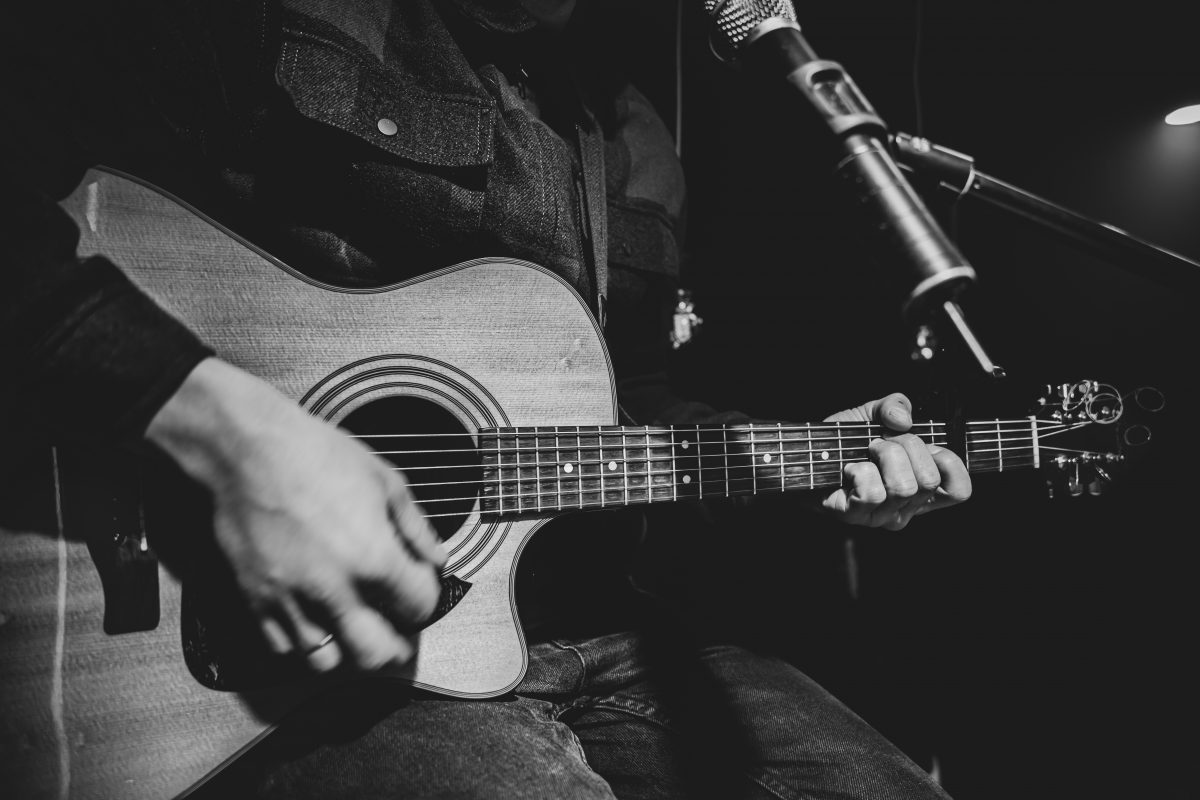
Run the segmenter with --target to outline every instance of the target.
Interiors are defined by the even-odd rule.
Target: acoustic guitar
[[[145,291],[211,345],[222,358],[264,379],[312,413],[358,437],[403,471],[449,549],[438,612],[419,634],[416,658],[382,679],[464,698],[489,698],[511,690],[525,674],[527,655],[514,601],[514,567],[529,537],[551,517],[580,510],[837,487],[845,464],[866,459],[878,425],[853,423],[653,427],[618,426],[613,375],[602,336],[583,301],[560,277],[532,263],[478,259],[379,290],[348,290],[317,283],[240,239],[184,203],[125,174],[95,169],[63,204],[82,229],[80,252],[109,255]],[[186,794],[273,727],[286,712],[324,686],[298,665],[266,651],[210,541],[206,499],[154,456],[54,450],[47,455],[54,507],[54,530],[0,532],[0,786],[12,798],[169,798]],[[973,473],[1054,466],[1074,490],[1116,468],[1144,434],[1121,422],[1128,396],[1093,380],[1051,388],[1036,415],[952,424],[921,422],[914,429],[928,441],[957,448]],[[1099,428],[1119,433],[1115,452],[1097,452],[1066,441],[1077,432]],[[200,550],[171,558],[180,541]]]

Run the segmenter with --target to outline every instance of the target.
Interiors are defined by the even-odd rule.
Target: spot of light
[[[1167,125],[1185,125],[1200,122],[1200,104],[1196,104],[1179,108],[1171,112],[1164,118]]]

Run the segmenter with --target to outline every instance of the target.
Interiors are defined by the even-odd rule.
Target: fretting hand
[[[822,506],[849,524],[898,530],[904,528],[914,516],[965,501],[971,494],[971,479],[963,462],[955,453],[938,445],[928,444],[907,431],[912,427],[911,403],[905,395],[896,393],[832,415],[824,421],[878,423],[894,433],[874,440],[869,445],[870,460],[847,464],[843,470],[843,486],[825,497]]]

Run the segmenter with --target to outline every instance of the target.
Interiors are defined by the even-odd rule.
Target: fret
[[[725,490],[726,496],[732,496],[730,481],[730,471],[728,443],[729,439],[729,430],[727,424],[722,424],[722,440],[724,463],[724,474]]]
[[[1004,466],[1003,445],[999,419],[997,418],[995,422],[996,433],[997,441],[996,439],[997,453],[999,461],[998,471],[1003,473]]]
[[[559,453],[562,452],[562,445],[563,447],[557,424],[554,428],[554,482],[556,485],[554,493],[558,494],[558,510],[563,511],[563,481],[562,464],[559,463],[560,459]]]
[[[584,465],[585,461],[583,453],[582,434],[582,426],[575,425],[574,440],[573,448],[574,452],[571,464],[572,472],[575,482],[575,497],[573,501],[579,509],[586,507],[586,500],[584,490]]]
[[[1040,458],[1040,444],[1038,436],[1038,421],[1036,415],[1030,415],[1028,418],[1030,422],[1033,464],[1032,465],[1035,469],[1041,467]]]
[[[541,500],[540,469],[538,463],[539,440],[537,427],[528,427],[518,434],[518,460],[522,495],[523,495],[522,511],[528,513],[535,513],[541,510]]]
[[[809,489],[813,488],[811,431],[807,425],[803,430],[798,426],[789,427],[788,431],[781,431],[780,440],[780,464],[783,481],[782,490]],[[789,454],[794,457],[789,459]]]
[[[622,451],[622,461],[624,500],[625,505],[630,504],[628,462],[628,455],[627,436],[624,428],[621,429]]]
[[[496,441],[497,455],[497,509],[498,513],[503,514],[504,510],[503,483],[503,462],[501,444],[501,437],[497,431]]]
[[[542,510],[542,485],[541,480],[542,476],[540,455],[541,443],[538,433],[539,428],[534,427],[534,457],[535,489],[536,509],[539,514]]]
[[[670,450],[670,472],[672,495],[672,500],[678,501],[678,488],[679,480],[676,459],[676,452],[673,445]],[[673,441],[673,436],[668,433],[668,439]]]
[[[782,426],[782,422],[777,422],[777,445],[779,449],[778,456],[779,478],[781,492],[786,490],[786,484],[785,453]]]
[[[602,428],[599,435],[601,488],[601,505],[622,505],[628,502],[627,494],[624,490],[624,473],[620,476],[616,475],[617,470],[621,468],[625,461],[624,447],[616,444],[617,437],[620,436],[623,445],[624,434],[622,428],[610,426],[606,429]],[[605,488],[604,479],[606,475],[609,479],[608,488]],[[613,481],[619,481],[621,485],[613,489]],[[612,443],[606,445],[606,440]]]
[[[523,513],[527,510],[526,507],[527,500],[525,497],[522,462],[522,432],[519,427],[514,430],[514,439],[515,443],[514,456],[516,487],[517,509],[517,513]]]
[[[646,502],[653,502],[653,489],[651,461],[650,436],[648,426],[644,426],[645,449],[646,459],[646,489],[647,493]]]
[[[604,478],[606,470],[606,466],[603,448],[603,436],[602,429],[598,429],[597,437],[598,455],[599,498],[601,509],[605,506]]]
[[[810,461],[813,465],[809,488],[817,488],[840,484],[842,480],[842,446],[840,425],[834,422],[834,427],[822,427],[814,433],[810,426],[809,433]],[[836,437],[836,448],[838,454],[835,459],[832,452],[835,448],[829,441]],[[813,447],[814,435],[820,443],[819,452]]]
[[[749,434],[751,449],[750,447],[751,460],[750,469],[752,481],[752,494],[757,494],[757,456],[755,448],[754,426],[753,423],[749,423]]]
[[[808,438],[808,456],[809,478],[809,489],[812,490],[816,488],[815,479],[815,467],[813,459],[812,429],[810,424],[806,424],[806,434]]]
[[[647,480],[648,502],[677,499],[675,473],[674,447],[670,433],[652,438],[647,428]]]
[[[703,499],[703,463],[704,457],[701,442],[701,433],[700,424],[695,425],[696,443],[697,465],[697,481],[698,495],[699,499]]]
[[[838,457],[837,462],[839,474],[843,473],[845,464],[845,459],[844,455],[841,422],[839,421],[835,423],[837,436],[837,443]]]
[[[672,480],[675,497],[695,498],[702,497],[701,476],[702,455],[700,437],[700,428],[698,424],[691,430],[675,429],[671,438],[673,442],[678,442],[672,448]]]

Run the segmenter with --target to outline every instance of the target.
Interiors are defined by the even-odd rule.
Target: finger
[[[279,620],[288,631],[293,643],[292,650],[307,660],[310,667],[319,672],[326,672],[335,669],[341,662],[341,650],[336,640],[329,638],[330,631],[325,627],[314,622],[296,600],[286,595],[278,599],[280,611]]]
[[[906,432],[912,427],[912,403],[903,393],[894,393],[874,402],[876,403],[872,417],[876,421],[894,431],[899,432]]]
[[[878,470],[875,465],[869,462],[857,462],[846,465],[843,469],[844,486],[833,492],[824,499],[822,506],[826,509],[842,516],[844,522],[851,524],[869,524],[872,511],[881,503],[885,501],[887,496]]]
[[[367,671],[377,670],[387,665],[404,663],[412,657],[413,647],[390,623],[374,610],[360,603],[348,608],[333,622],[337,637],[351,663],[359,669]]]
[[[389,518],[401,539],[409,546],[416,557],[433,565],[439,569],[445,565],[447,558],[445,548],[435,530],[428,520],[403,480],[393,473],[389,473]]]
[[[278,620],[270,617],[260,619],[260,626],[263,634],[271,651],[277,654],[284,654],[290,652],[293,648],[293,643]]]
[[[430,617],[440,601],[441,587],[437,572],[429,563],[415,560],[409,552],[397,544],[393,552],[384,557],[371,560],[371,569],[359,576],[358,584],[361,597],[370,605],[390,620],[393,626],[402,630],[419,624]]]
[[[882,504],[883,508],[894,512],[906,501],[918,493],[919,487],[908,452],[905,447],[891,440],[877,439],[871,443],[869,451],[873,461],[877,464],[880,476],[887,495],[887,500]]]
[[[965,464],[957,454],[945,448],[930,444],[927,448],[940,473],[940,485],[939,500],[943,497],[947,499],[946,504],[958,503],[969,499],[973,490],[970,474]]]
[[[907,454],[911,468],[920,492],[930,493],[937,489],[942,483],[942,474],[930,448],[917,436],[910,434],[903,434],[889,439],[891,443],[900,445]]]

